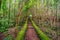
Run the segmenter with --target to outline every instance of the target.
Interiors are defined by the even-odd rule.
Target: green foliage
[[[12,36],[11,35],[7,35],[4,39],[5,40],[13,40]]]
[[[15,40],[24,40],[24,38],[27,28],[27,19],[23,27],[19,33],[18,34]]]
[[[27,16],[29,15],[36,12],[33,12],[31,13],[31,12],[29,12],[29,9],[32,8],[34,6],[34,7],[37,7],[39,10],[37,10],[37,12],[39,11],[38,15],[37,16],[39,15],[40,18],[40,14],[44,12],[45,13],[45,11],[47,12],[46,10],[48,10],[48,12],[50,12],[50,13],[55,13],[55,12],[52,12],[55,11],[56,9],[59,10],[59,9],[56,8],[58,6],[58,4],[60,4],[60,0],[24,0],[23,2],[22,0],[2,0],[0,3],[1,4],[0,6],[2,7],[0,8],[0,32],[3,32],[7,30],[7,28],[9,28],[9,26],[10,26],[12,25],[15,24],[15,20],[16,20],[16,18],[19,12],[18,13],[20,6],[22,6],[22,9],[21,10],[22,10],[22,15],[21,15],[20,19],[26,18],[25,17],[27,15]],[[36,25],[34,25],[35,26],[34,28],[35,28],[38,34],[39,34],[39,37],[41,37],[42,38],[42,40],[47,40],[48,39],[49,40],[48,37],[46,37],[46,35],[41,32],[41,30],[39,30],[39,28],[38,29]],[[19,39],[20,37],[23,38],[24,35],[23,33],[25,33],[25,31],[24,30],[26,30],[24,25],[23,31],[21,31],[21,33],[18,34],[18,35],[21,35],[21,36],[19,36],[19,38],[16,39]],[[57,14],[58,16],[57,16],[60,19],[60,15],[59,14]],[[40,7],[42,7],[41,11],[40,11]],[[21,25],[25,22],[23,22],[20,25]],[[45,10],[45,7],[46,7],[46,10]],[[33,9],[34,10],[37,8]],[[42,23],[42,25],[44,24]],[[52,11],[53,8],[53,11]],[[41,12],[41,11],[43,11]],[[50,25],[50,26],[52,26]],[[20,28],[18,27],[20,29]],[[21,3],[20,2],[21,2]],[[54,9],[55,9],[55,10]],[[44,10],[45,10],[45,11]],[[50,11],[51,11],[51,12]],[[36,13],[37,14],[37,13]],[[48,13],[47,13],[48,14]],[[40,22],[41,23],[41,22]],[[50,22],[49,23],[50,23]],[[34,24],[34,23],[33,23]],[[27,24],[26,24],[27,25]],[[46,26],[47,26],[47,25]],[[49,26],[49,25],[48,25]],[[40,32],[39,32],[40,31]],[[22,34],[22,35],[21,34]],[[22,37],[21,36],[22,36]],[[44,38],[45,37],[45,38]]]
[[[19,4],[21,0],[2,0],[1,2],[0,15],[0,32],[4,32],[5,31],[11,26],[15,24],[15,19],[18,12],[18,4]]]
[[[5,14],[7,8],[6,1],[7,0],[2,0],[1,8]]]
[[[38,0],[30,0],[28,2],[27,0],[24,4],[24,6],[22,10],[24,11],[28,11],[32,6],[37,4],[37,2],[36,1]],[[33,4],[33,2],[34,2],[34,3]]]
[[[3,19],[1,20],[0,21],[0,32],[3,32],[7,30],[9,23],[8,25],[8,20],[7,19]]]
[[[50,40],[49,37],[46,36],[38,27],[39,26],[35,26],[37,25],[32,21],[33,26],[37,33],[40,39],[41,37],[41,40]]]

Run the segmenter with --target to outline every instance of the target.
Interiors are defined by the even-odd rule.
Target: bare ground
[[[40,40],[37,35],[37,34],[34,29],[31,23],[29,22],[28,24],[28,28],[26,33],[25,40]]]

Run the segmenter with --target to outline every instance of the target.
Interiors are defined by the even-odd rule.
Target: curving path
[[[34,29],[30,21],[28,24],[28,28],[26,33],[25,40],[40,40],[37,35],[37,34]]]

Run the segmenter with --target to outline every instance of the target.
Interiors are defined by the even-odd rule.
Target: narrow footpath
[[[37,34],[32,25],[30,21],[28,24],[28,28],[26,33],[25,40],[40,40],[38,36],[37,35]]]

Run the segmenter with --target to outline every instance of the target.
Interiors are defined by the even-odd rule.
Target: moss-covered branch
[[[24,38],[27,28],[27,19],[26,22],[24,25],[24,26],[18,34],[15,40],[24,40]]]
[[[43,33],[40,29],[40,27],[39,29],[37,25],[36,27],[36,24],[32,21],[33,26],[36,31],[38,35],[41,40],[50,40],[48,36],[47,38],[47,35]]]

